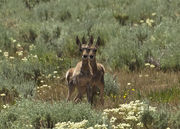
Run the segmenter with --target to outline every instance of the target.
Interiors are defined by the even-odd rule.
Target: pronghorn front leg
[[[93,104],[93,88],[91,84],[88,84],[86,90],[88,102],[92,104],[91,105]]]
[[[102,105],[104,105],[104,77],[103,75],[101,79],[100,90],[100,100]]]
[[[68,86],[68,92],[67,101],[69,101],[71,96],[75,89],[75,86],[69,85]]]
[[[71,96],[75,89],[75,85],[77,84],[76,78],[74,77],[70,79],[69,78],[68,85],[68,92],[67,101],[69,101]]]
[[[82,95],[85,93],[86,89],[85,87],[80,87],[76,88],[78,89],[78,94],[76,96],[73,101],[77,103],[78,102],[82,100]]]

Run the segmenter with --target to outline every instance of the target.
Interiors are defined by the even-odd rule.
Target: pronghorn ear
[[[76,37],[76,43],[79,47],[80,48],[81,48],[81,44],[79,39],[77,35]]]
[[[83,36],[82,40],[82,44],[86,44],[85,36]]]
[[[91,34],[90,40],[88,45],[91,46],[93,43],[94,39],[92,35]]]
[[[97,48],[100,44],[101,40],[99,36],[98,37],[95,47],[96,46]]]

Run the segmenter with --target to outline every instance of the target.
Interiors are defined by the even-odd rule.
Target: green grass
[[[57,122],[69,122],[67,121],[75,122],[79,122],[85,119],[89,121],[88,122],[87,127],[95,125],[97,123],[102,123],[103,121],[101,112],[95,112],[97,111],[91,109],[90,105],[86,103],[78,104],[69,103],[63,102],[55,102],[51,104],[52,103],[38,101],[25,99],[19,101],[14,105],[6,109],[1,111],[0,126],[0,128],[4,128],[8,129],[15,128],[23,129],[29,127],[27,126],[31,126],[34,128],[53,128]]]
[[[174,86],[174,87],[167,89],[169,88],[162,89],[164,90],[155,91],[151,92],[148,96],[152,101],[156,101],[160,103],[168,103],[172,101],[180,99],[180,88],[178,86]]]

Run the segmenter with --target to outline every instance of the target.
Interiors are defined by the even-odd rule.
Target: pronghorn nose
[[[83,55],[82,57],[86,59],[88,56],[89,55]]]
[[[90,55],[90,59],[93,59],[94,56],[92,55]]]

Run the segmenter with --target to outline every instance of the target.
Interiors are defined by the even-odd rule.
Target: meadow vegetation
[[[180,129],[180,35],[180,0],[75,0],[0,0],[0,117],[0,128],[5,129],[31,129],[53,128],[57,129],[62,128],[87,128],[92,129],[113,128],[128,128],[164,129],[169,128],[176,129]],[[99,35],[102,41],[97,54],[97,60],[103,64],[106,68],[105,81],[105,106],[100,105],[98,94],[95,98],[95,105],[91,107],[87,102],[86,97],[84,97],[83,102],[78,104],[64,102],[67,95],[67,84],[65,81],[65,73],[70,67],[74,67],[81,58],[78,47],[75,43],[75,38],[78,34],[79,37],[93,35],[96,39]],[[151,105],[154,110],[151,110]]]

